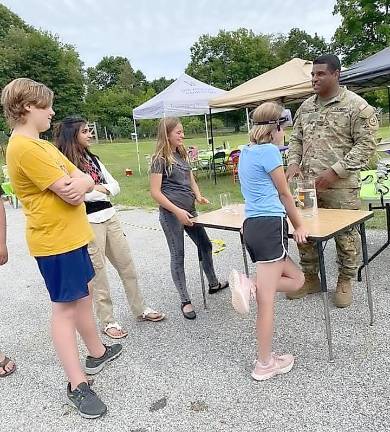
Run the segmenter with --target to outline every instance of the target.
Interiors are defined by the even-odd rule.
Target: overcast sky
[[[251,29],[256,33],[288,33],[291,28],[298,27],[313,35],[315,31],[329,41],[340,22],[340,17],[332,15],[335,0],[324,0],[317,2],[306,0],[104,0],[0,0],[6,6],[28,23],[35,27],[47,30],[58,35],[62,41],[74,45],[86,66],[95,66],[104,55],[124,56],[129,59],[134,69],[140,69],[149,80],[163,76],[170,78],[176,78],[183,72],[190,59],[190,48],[202,34],[216,35],[220,29],[235,30],[240,27]]]

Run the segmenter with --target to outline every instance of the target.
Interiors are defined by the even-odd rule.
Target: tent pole
[[[211,139],[212,147],[212,159],[211,159],[213,166],[214,182],[216,186],[217,183],[217,179],[215,166],[214,155],[214,141],[213,132],[212,119],[212,115],[211,108],[209,108],[210,126]]]
[[[205,112],[204,116],[205,124],[206,131],[207,147],[209,144],[209,139],[208,126],[207,119],[207,115]]]
[[[248,135],[250,131],[250,126],[249,115],[249,111],[247,107],[246,109],[246,113],[247,125]]]
[[[136,122],[134,118],[133,117],[134,128],[135,132],[136,144],[137,153],[138,167],[139,174],[141,175],[140,159],[139,154],[138,136],[137,131]]]

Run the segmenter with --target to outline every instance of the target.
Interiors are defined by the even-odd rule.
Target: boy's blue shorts
[[[87,245],[78,249],[65,253],[49,256],[35,257],[49,293],[52,302],[70,302],[80,299],[89,295],[88,284],[91,281],[95,274],[92,263],[87,250]]]

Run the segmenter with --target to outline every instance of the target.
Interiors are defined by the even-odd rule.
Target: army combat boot
[[[286,294],[286,298],[291,300],[295,299],[299,299],[304,297],[308,294],[312,294],[317,293],[321,291],[320,281],[318,275],[319,274],[305,274],[305,281],[303,287],[298,290],[297,291]]]
[[[352,302],[352,279],[339,274],[334,299],[334,303],[337,307],[342,308],[350,306]]]

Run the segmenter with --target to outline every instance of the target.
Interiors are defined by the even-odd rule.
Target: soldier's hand
[[[287,181],[291,180],[292,178],[297,176],[301,178],[303,178],[303,175],[301,170],[298,164],[292,164],[288,166],[288,167],[285,174]]]
[[[315,181],[316,187],[317,190],[322,191],[329,189],[339,178],[335,171],[331,168],[328,169],[323,171],[322,171],[316,179]]]

